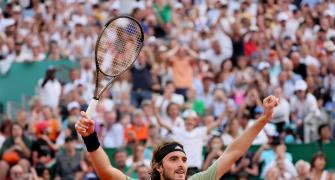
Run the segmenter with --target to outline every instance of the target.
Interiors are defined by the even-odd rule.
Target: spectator
[[[297,171],[298,177],[298,179],[304,180],[308,180],[310,179],[309,176],[310,169],[311,167],[309,163],[303,160],[300,160],[296,162],[295,167]]]
[[[233,119],[229,121],[228,122],[225,131],[222,136],[221,135],[222,140],[226,146],[233,142],[234,139],[238,137],[241,133],[240,124],[238,120],[237,119]]]
[[[75,148],[76,141],[75,138],[71,137],[66,137],[65,140],[64,151],[60,151],[56,156],[56,178],[54,179],[75,179],[80,174],[78,174],[81,170],[80,165],[80,161],[82,156]]]
[[[279,87],[278,87],[273,90],[273,94],[278,98],[280,99],[279,104],[274,110],[273,118],[271,122],[275,124],[276,128],[276,131],[280,134],[281,134],[285,131],[284,130],[285,125],[289,123],[290,109],[290,105],[288,101],[283,97],[282,93],[282,89]]]
[[[176,87],[176,93],[182,95],[186,98],[186,93],[188,89],[192,87],[193,77],[193,73],[192,64],[191,64],[193,60],[196,56],[192,50],[186,45],[177,45],[176,47],[169,52],[167,52],[167,56],[170,57],[169,59],[173,73],[173,77],[172,78],[174,83]]]
[[[205,159],[202,168],[204,170],[206,170],[210,165],[211,164],[223,154],[224,146],[223,142],[221,138],[222,137],[217,136],[212,136],[208,142],[207,148],[207,154],[205,155]]]
[[[144,145],[140,144],[135,144],[134,146],[132,155],[127,158],[126,165],[130,167],[133,171],[131,171],[128,172],[128,175],[134,178],[138,177],[137,176],[136,171],[134,171],[135,170],[140,166],[143,165],[148,166],[146,167],[150,166],[150,160],[145,158],[145,150],[146,150]],[[132,172],[134,173],[129,173]]]
[[[122,136],[124,133],[124,129],[121,124],[117,122],[117,115],[115,110],[107,112],[104,113],[104,122],[99,126],[101,127],[100,130],[102,138],[102,146],[106,148],[121,148],[124,144],[124,137]]]
[[[23,135],[23,131],[22,127],[18,124],[16,123],[11,124],[10,136],[7,137],[0,151],[0,157],[2,157],[2,160],[0,160],[0,179],[5,179],[6,176],[11,165],[19,164],[23,168],[23,172],[26,173],[28,172],[30,164],[28,160],[30,158],[31,152],[31,142],[27,137]]]
[[[313,115],[318,116],[320,113],[317,103],[316,99],[313,94],[306,92],[307,88],[307,85],[305,81],[301,80],[300,80],[295,83],[295,90],[296,94],[294,95],[290,101],[291,107],[292,116],[292,120],[294,121],[298,128],[298,132],[300,136],[303,140],[307,141],[311,141],[309,139],[301,137],[304,137],[303,128],[303,124],[307,122],[304,121],[308,115]],[[310,128],[317,129],[313,127],[312,127]],[[308,137],[307,133],[305,136]]]
[[[204,126],[196,127],[196,118],[198,118],[196,112],[192,110],[187,110],[183,113],[183,117],[185,120],[185,128],[173,127],[168,124],[163,122],[156,111],[156,117],[160,126],[161,126],[172,132],[172,139],[179,142],[184,146],[189,158],[192,161],[188,161],[189,166],[189,170],[193,172],[197,172],[200,170],[202,163],[201,159],[203,143],[205,138],[207,134],[211,133],[212,129],[216,127],[221,123],[222,119],[218,120],[214,122],[208,127],[202,127]]]
[[[265,177],[266,172],[266,168],[272,169],[274,168],[270,168],[270,164],[276,163],[275,158],[276,160],[277,156],[281,156],[281,159],[282,157],[285,163],[287,159],[288,160],[291,162],[292,162],[292,156],[290,153],[286,152],[286,146],[278,136],[273,136],[271,140],[267,143],[265,143],[258,149],[253,158],[253,162],[256,163],[264,163],[263,167],[261,171],[261,178]]]
[[[126,174],[129,171],[130,167],[126,165],[127,155],[126,151],[123,149],[117,149],[114,153],[113,158],[114,156],[115,162],[115,168],[116,168],[122,172]]]
[[[131,126],[130,126],[126,129],[125,130],[125,136],[126,142],[132,144],[138,142],[145,142],[148,138],[148,125],[144,118],[143,113],[141,110],[138,110],[134,112],[132,121]]]
[[[39,80],[38,85],[38,94],[41,100],[42,105],[47,105],[53,108],[54,109],[58,106],[60,98],[61,92],[61,85],[55,76],[56,70],[55,68],[51,67],[46,72],[45,76],[43,80]]]
[[[259,171],[258,164],[255,164],[252,162],[253,154],[254,153],[248,152],[243,156],[231,167],[230,172],[231,174],[236,176],[239,179],[243,179],[244,176],[246,178],[251,177],[258,176]]]
[[[148,180],[150,177],[150,168],[148,166],[144,165],[141,165],[137,167],[136,171],[138,179],[139,180]]]
[[[319,152],[319,153],[314,154],[314,155],[311,162],[311,169],[309,177],[312,179],[332,179],[333,174],[332,173],[325,170],[326,162],[326,158],[324,154]]]
[[[319,139],[317,141],[321,148],[322,148],[322,145],[327,144],[329,144],[330,143],[332,139],[331,136],[331,132],[330,125],[328,124],[323,124],[318,127],[318,131]]]
[[[268,168],[278,167],[280,176],[284,179],[293,179],[297,177],[298,175],[294,166],[291,161],[287,159],[283,153],[279,153],[276,158],[276,160],[271,163],[266,167],[265,168],[265,175],[267,172]]]
[[[140,52],[137,62],[136,60],[131,70],[132,74],[132,79],[134,83],[132,87],[131,98],[131,102],[135,107],[139,107],[142,101],[151,98],[151,92],[152,82],[150,72],[151,67],[148,53],[149,52],[144,50]]]

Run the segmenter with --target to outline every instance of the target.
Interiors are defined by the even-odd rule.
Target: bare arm
[[[261,131],[268,121],[270,121],[272,117],[273,108],[278,104],[278,99],[273,96],[270,96],[265,99],[264,99],[263,103],[265,111],[263,115],[249,128],[245,130],[243,134],[234,140],[232,144],[229,145],[224,153],[217,161],[217,167],[216,178],[217,180],[229,170],[230,168],[248,149],[257,135]]]
[[[166,123],[162,121],[161,117],[160,117],[158,108],[156,108],[155,104],[155,100],[151,102],[152,110],[153,108],[154,115],[157,120],[158,124],[162,127],[168,130],[168,131],[172,131],[172,127]]]
[[[112,166],[107,155],[101,147],[101,146],[97,149],[88,153],[91,158],[94,168],[98,175],[100,179],[105,180],[103,179],[109,180],[113,180],[126,179],[126,175]],[[81,112],[82,117],[76,124],[76,129],[79,134],[84,138],[94,133],[94,129],[95,123],[93,120],[89,119],[88,118],[85,112]]]
[[[103,179],[109,180],[113,180],[126,179],[126,175],[117,169],[113,167],[112,166],[110,162],[108,157],[104,151],[100,146],[98,149],[92,152],[89,152],[89,155],[91,158],[94,168],[96,171],[100,179],[105,180]]]

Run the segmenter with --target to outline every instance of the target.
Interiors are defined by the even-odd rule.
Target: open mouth
[[[178,170],[174,172],[177,174],[185,174],[185,171],[183,170]]]

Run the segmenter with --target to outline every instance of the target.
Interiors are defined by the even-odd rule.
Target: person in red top
[[[252,28],[250,32],[249,39],[245,42],[244,47],[244,55],[249,57],[258,50],[258,40],[259,36],[256,28],[258,27],[253,27],[255,28]]]
[[[127,142],[127,143],[140,142],[145,142],[148,138],[148,125],[145,121],[143,117],[143,112],[140,110],[138,110],[134,112],[132,123],[130,126],[131,127],[126,128],[125,133],[125,138]]]

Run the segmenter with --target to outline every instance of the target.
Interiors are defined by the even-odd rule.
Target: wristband
[[[93,133],[86,137],[83,137],[84,142],[86,146],[88,152],[92,152],[98,149],[100,145],[96,132],[94,131]]]

